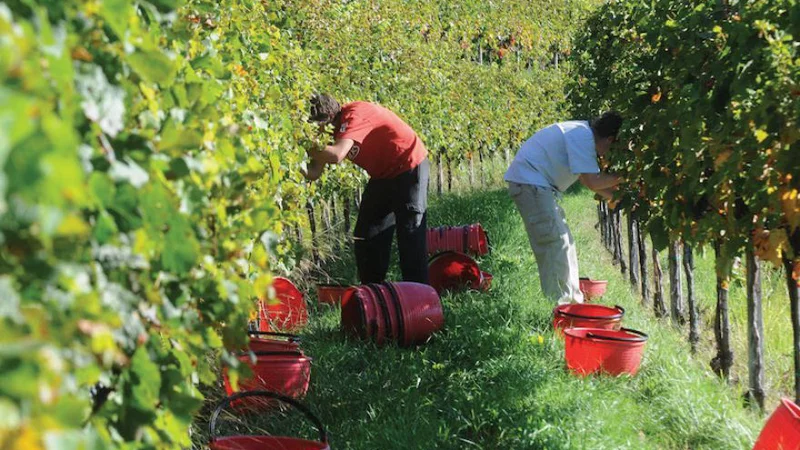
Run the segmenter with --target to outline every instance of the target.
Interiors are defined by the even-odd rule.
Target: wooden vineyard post
[[[637,223],[630,213],[627,216],[627,231],[629,255],[629,277],[631,285],[638,291],[640,288],[640,273],[638,247],[638,236]]]
[[[470,189],[474,188],[475,184],[475,174],[474,155],[470,154],[469,157],[469,177]]]
[[[733,353],[731,348],[730,333],[731,333],[730,326],[728,302],[729,292],[729,274],[721,273],[717,268],[716,283],[717,302],[714,326],[715,338],[717,346],[717,354],[712,360],[711,364],[712,370],[727,382],[730,382],[730,370],[733,364]],[[715,245],[715,256],[720,259],[720,244],[718,241]]]
[[[653,245],[652,250],[654,289],[653,297],[654,305],[654,313],[657,318],[662,318],[667,316],[667,311],[665,303],[663,285],[663,273],[658,251],[655,245]]]
[[[695,295],[694,280],[694,257],[692,248],[685,243],[683,244],[684,250],[683,265],[686,278],[690,328],[689,333],[689,340],[693,354],[697,351],[697,347],[700,339],[699,332],[700,325],[699,320],[699,311]]]
[[[613,254],[614,250],[613,222],[612,213],[607,202],[604,202],[604,214],[606,227],[607,245],[607,250]]]
[[[479,160],[479,165],[478,169],[480,173],[480,177],[481,187],[486,187],[485,172],[484,161],[482,148],[478,150]]]
[[[794,265],[792,260],[788,259],[784,259],[784,263],[790,302],[791,319],[793,330],[793,344],[795,391],[795,402],[800,402],[800,284],[793,276]]]
[[[318,239],[317,230],[317,226],[315,214],[315,208],[311,200],[307,200],[306,206],[311,234],[311,240],[312,258],[314,262],[318,261],[317,243]]]
[[[331,218],[330,207],[328,203],[324,202],[322,205],[322,212],[321,212],[323,227],[323,234],[327,234],[332,228],[332,223]]]
[[[352,202],[349,196],[345,196],[343,203],[343,227],[345,235],[347,235],[350,233],[351,225],[351,212]]]
[[[646,306],[650,304],[650,295],[648,274],[647,255],[648,255],[646,241],[647,235],[642,231],[641,222],[637,221],[636,226],[637,232],[637,240],[639,260],[639,264],[641,275],[641,288],[642,304]]]
[[[618,250],[618,226],[617,219],[615,211],[610,208],[608,215],[610,226],[610,249],[612,256],[612,262],[615,266],[619,264],[621,259]]]
[[[762,301],[761,274],[759,262],[756,258],[751,242],[746,251],[747,266],[748,342],[749,354],[748,358],[749,386],[747,398],[750,403],[755,403],[762,411],[764,408],[765,393],[764,388],[764,335]]]
[[[295,224],[294,227],[295,234],[297,247],[298,249],[302,249],[303,245],[304,236],[302,228],[299,224]]]
[[[611,247],[611,241],[609,221],[609,217],[607,204],[605,201],[601,201],[601,222],[603,241],[606,249],[610,251]]]
[[[443,193],[444,175],[443,160],[443,156],[444,150],[442,148],[437,156],[437,195],[441,196]]]
[[[606,240],[605,229],[603,209],[603,204],[602,200],[597,202],[598,224],[599,230],[601,238],[601,243],[605,246],[607,245]]]
[[[335,191],[331,197],[331,211],[332,223],[334,227],[339,223],[338,210],[337,208],[338,204],[338,197]],[[333,227],[331,229],[333,232]]]
[[[622,275],[625,276],[627,271],[627,264],[624,253],[621,230],[622,217],[621,210],[618,209],[613,212],[613,218],[615,246],[615,259],[619,261],[620,269]]]
[[[680,242],[676,240],[670,243],[668,254],[668,264],[670,287],[670,303],[671,319],[675,325],[683,325],[685,322],[685,313],[683,299],[683,293],[681,275],[681,253]]]
[[[452,162],[450,157],[446,158],[447,164],[447,188],[448,192],[452,192],[452,183],[453,179],[452,172]]]

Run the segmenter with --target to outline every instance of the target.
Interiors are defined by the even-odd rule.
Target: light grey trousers
[[[548,298],[561,304],[572,303],[583,303],[584,297],[580,290],[577,254],[574,240],[567,224],[564,211],[558,203],[555,192],[549,188],[509,182],[508,189],[523,219],[532,249],[537,262],[542,290]]]

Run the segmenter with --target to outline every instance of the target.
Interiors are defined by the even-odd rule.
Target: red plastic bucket
[[[779,406],[772,414],[766,423],[759,436],[753,449],[756,450],[800,450],[800,407],[791,400],[784,398]]]
[[[582,277],[579,281],[580,289],[584,296],[587,301],[589,301],[603,296],[606,291],[607,287],[608,281],[604,280],[592,280],[586,277]]]
[[[611,307],[601,305],[589,304],[565,304],[555,307],[553,313],[553,329],[561,336],[563,329],[570,328],[599,328],[613,330],[619,330],[621,327],[621,321],[625,313],[625,309],[619,306]]]
[[[303,328],[308,322],[308,313],[303,295],[291,281],[282,277],[276,277],[273,281],[276,297],[274,301],[259,300],[259,309],[257,329],[263,332],[278,330],[285,331],[297,331]]]
[[[481,289],[482,273],[476,261],[468,255],[453,251],[448,251],[437,254],[429,259],[429,284],[439,293],[449,290],[475,289],[477,290]]]
[[[402,344],[408,346],[416,345],[424,343],[431,337],[433,333],[441,329],[444,324],[444,317],[441,302],[438,294],[432,287],[424,284],[404,282],[402,283],[387,283],[393,292],[400,309],[403,319],[404,330]]]
[[[572,373],[582,376],[595,373],[603,373],[615,376],[625,374],[635,375],[638,371],[647,339],[647,335],[641,332],[629,329],[613,330],[590,328],[569,328],[564,330],[565,338],[565,356],[567,367]]]
[[[248,332],[251,336],[248,346],[248,350],[255,352],[295,351],[299,351],[300,338],[296,335],[284,333],[268,332],[252,331]],[[260,336],[258,337],[251,337],[253,336]]]
[[[317,296],[320,304],[333,304],[331,305],[339,304],[344,296],[347,290],[351,288],[350,286],[335,285],[327,284],[317,285]]]
[[[441,227],[428,229],[427,234],[427,239],[428,251],[430,255],[445,251],[454,251],[481,256],[488,254],[490,250],[490,245],[488,236],[483,227],[479,224],[451,227]]]
[[[242,391],[266,390],[279,393],[294,398],[301,398],[305,396],[309,386],[311,366],[311,359],[299,351],[269,351],[265,352],[255,352],[256,362],[252,362],[249,355],[242,355],[237,358],[249,366],[254,374],[251,378],[240,380],[239,386]],[[233,390],[226,372],[223,381],[227,395],[232,395]]]
[[[210,438],[209,447],[213,450],[330,450],[327,433],[319,419],[307,408],[293,399],[273,392],[263,391],[253,391],[235,394],[222,400],[217,406],[212,414],[209,424],[209,434]],[[219,437],[216,431],[219,415],[226,405],[242,402],[246,398],[251,403],[256,403],[257,398],[267,398],[271,402],[278,401],[289,405],[298,410],[312,423],[319,433],[319,442],[288,437],[272,436],[246,436],[240,435]]]
[[[345,334],[364,340],[371,340],[380,346],[392,340],[403,346],[410,346],[426,342],[432,334],[442,328],[444,321],[442,306],[438,295],[434,289],[427,285],[408,282],[374,284],[355,287],[347,292],[342,302],[341,326]]]

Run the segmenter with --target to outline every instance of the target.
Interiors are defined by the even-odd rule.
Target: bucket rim
[[[619,313],[608,316],[588,316],[575,313],[567,312],[558,309],[565,306],[572,306],[576,304],[558,305],[554,310],[554,315],[560,315],[572,318],[580,319],[609,320],[622,319],[625,313],[625,309],[618,305],[612,307],[604,305],[583,303],[585,304],[578,304],[582,306],[587,305],[594,307],[600,307],[619,310]]]
[[[781,398],[781,403],[796,420],[800,421],[800,407],[793,401],[786,397]]]

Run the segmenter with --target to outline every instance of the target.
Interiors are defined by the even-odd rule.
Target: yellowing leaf
[[[766,131],[762,129],[759,129],[754,131],[754,135],[757,141],[757,142],[761,143],[765,141],[769,135]]]
[[[79,237],[88,235],[90,231],[89,225],[81,218],[75,214],[72,214],[63,219],[56,231],[57,235],[66,236]]]
[[[662,96],[662,93],[660,92],[655,93],[657,94],[652,95],[651,99],[652,103],[657,103],[661,100]]]

